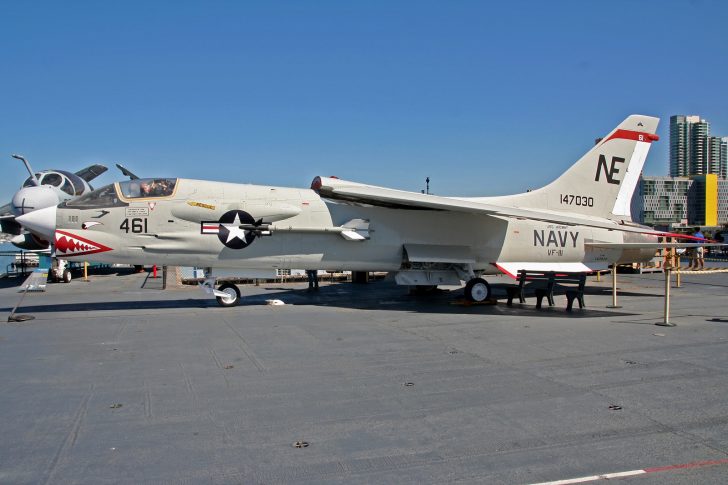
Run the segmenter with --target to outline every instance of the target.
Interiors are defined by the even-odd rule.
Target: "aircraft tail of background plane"
[[[631,200],[651,144],[658,139],[656,132],[659,118],[640,115],[631,115],[600,141],[562,175],[547,186],[530,192],[511,196],[480,198],[476,200],[483,202],[505,204],[520,208],[533,208],[620,220],[631,220],[630,211]]]

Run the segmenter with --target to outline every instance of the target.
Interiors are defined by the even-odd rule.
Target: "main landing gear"
[[[489,299],[491,294],[491,289],[489,283],[482,278],[476,277],[469,280],[466,285],[464,290],[466,299],[473,302],[483,302]]]
[[[62,259],[56,258],[52,258],[51,265],[49,272],[50,277],[52,282],[57,282],[70,283],[72,280],[72,275],[68,261]]]

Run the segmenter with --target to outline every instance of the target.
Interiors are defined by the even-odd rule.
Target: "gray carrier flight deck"
[[[621,483],[728,483],[728,273],[705,275],[683,275],[681,288],[672,288],[672,328],[653,325],[662,320],[664,281],[662,274],[619,275],[619,309],[611,309],[610,278],[588,279],[585,309],[566,313],[566,297],[557,291],[555,307],[536,310],[534,297],[508,308],[504,301],[507,277],[489,277],[498,305],[459,305],[462,290],[439,291],[422,297],[384,280],[363,285],[322,282],[319,292],[307,292],[305,283],[242,285],[243,301],[239,307],[223,308],[193,286],[164,290],[146,274],[99,275],[65,284],[49,284],[44,293],[28,293],[17,313],[35,316],[34,321],[4,323],[20,296],[16,281],[0,281],[0,484],[288,483],[578,483],[621,478]],[[268,299],[281,299],[283,306],[265,305]]]

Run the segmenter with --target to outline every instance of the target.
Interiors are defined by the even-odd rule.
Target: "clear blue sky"
[[[0,197],[4,203],[27,175],[10,153],[26,154],[36,169],[56,167],[77,170],[90,163],[104,163],[111,169],[96,185],[122,178],[112,165],[119,161],[143,176],[174,176],[277,185],[307,187],[314,175],[328,175],[409,190],[420,190],[429,175],[433,192],[444,195],[488,195],[522,191],[545,184],[567,168],[600,137],[631,113],[659,116],[661,141],[652,147],[645,173],[660,176],[668,172],[668,119],[671,114],[699,114],[711,121],[713,134],[728,135],[728,1],[422,1],[263,1],[27,2],[0,0],[0,167]]]

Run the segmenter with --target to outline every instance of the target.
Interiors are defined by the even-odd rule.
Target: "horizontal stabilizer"
[[[513,278],[517,278],[519,271],[539,272],[574,273],[591,272],[597,270],[606,269],[606,266],[599,263],[594,267],[590,267],[583,263],[575,262],[557,262],[553,263],[539,262],[498,262],[494,264],[500,271]]]
[[[108,170],[105,166],[99,164],[95,164],[87,167],[74,173],[87,182],[90,182],[94,179]]]

